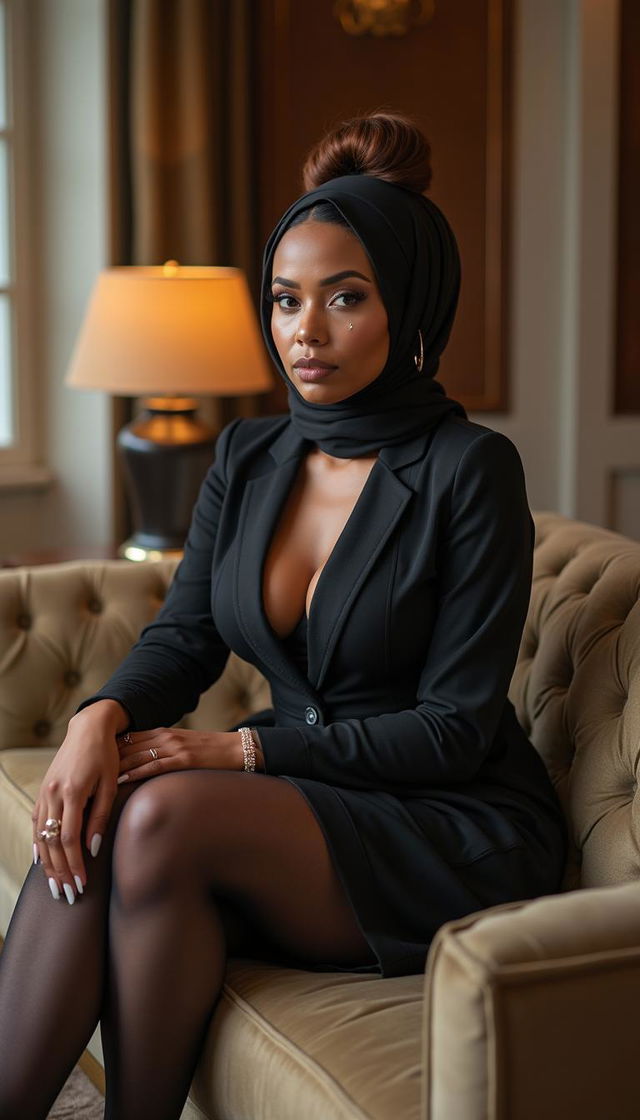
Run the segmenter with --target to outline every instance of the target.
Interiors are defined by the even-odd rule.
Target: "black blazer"
[[[132,730],[170,725],[197,705],[199,695],[221,674],[230,648],[259,667],[271,683],[274,706],[273,726],[260,727],[267,773],[314,779],[343,789],[384,791],[409,799],[443,788],[495,790],[503,802],[536,804],[558,817],[558,807],[542,763],[519,726],[507,695],[530,595],[533,531],[519,455],[507,437],[452,415],[435,430],[403,445],[383,449],[317,584],[308,621],[308,679],[298,670],[266,619],[262,602],[262,572],[268,546],[308,445],[295,432],[287,416],[233,422],[219,438],[215,462],[202,485],[184,555],[163,608],[116,673],[93,700],[107,696],[119,700],[130,713]]]

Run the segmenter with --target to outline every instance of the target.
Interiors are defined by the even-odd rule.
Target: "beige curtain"
[[[243,268],[256,295],[260,257],[256,223],[252,88],[254,52],[251,0],[109,0],[109,23],[111,264],[159,264],[174,258],[182,264],[230,264]],[[254,414],[259,407],[256,399],[202,403],[207,418],[216,426],[237,414]],[[116,532],[119,538],[129,532],[120,477],[114,486]],[[113,411],[114,433],[127,420],[132,402],[115,400]]]

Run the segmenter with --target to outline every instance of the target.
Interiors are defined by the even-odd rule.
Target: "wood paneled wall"
[[[640,144],[640,6],[636,0],[622,0],[620,34],[619,151],[617,322],[617,354],[615,388],[615,412],[624,414],[640,413],[640,324],[638,310],[640,306]]]
[[[511,0],[437,0],[433,21],[399,38],[350,37],[342,30],[329,0],[264,0],[258,5],[256,109],[259,192],[259,230],[263,243],[281,213],[301,192],[301,169],[307,151],[326,130],[348,117],[380,107],[409,113],[421,125],[432,145],[434,173],[431,197],[444,210],[458,237],[464,274],[459,312],[439,376],[449,392],[474,410],[507,410],[508,404],[507,334],[511,71]]]

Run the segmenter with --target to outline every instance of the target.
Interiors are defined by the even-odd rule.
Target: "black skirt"
[[[320,966],[290,961],[310,971],[346,971],[387,977],[423,972],[430,942],[442,923],[502,903],[555,892],[560,888],[565,864],[566,838],[563,822],[552,800],[547,811],[545,802],[502,787],[477,783],[456,789],[434,789],[428,797],[398,797],[389,793],[332,786],[313,779],[280,775],[300,790],[321,826],[334,865],[375,962],[356,967],[332,961]],[[246,721],[250,726],[273,725],[273,712],[260,712]],[[544,767],[536,754],[532,765]]]

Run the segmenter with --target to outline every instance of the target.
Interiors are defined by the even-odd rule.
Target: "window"
[[[29,261],[28,233],[29,227],[29,177],[27,169],[29,149],[29,88],[27,58],[29,39],[27,32],[30,5],[21,0],[0,0],[0,486],[37,484],[46,480],[47,472],[37,465],[36,402],[33,387],[33,363],[30,349],[31,341],[26,326],[27,299],[25,295]]]

